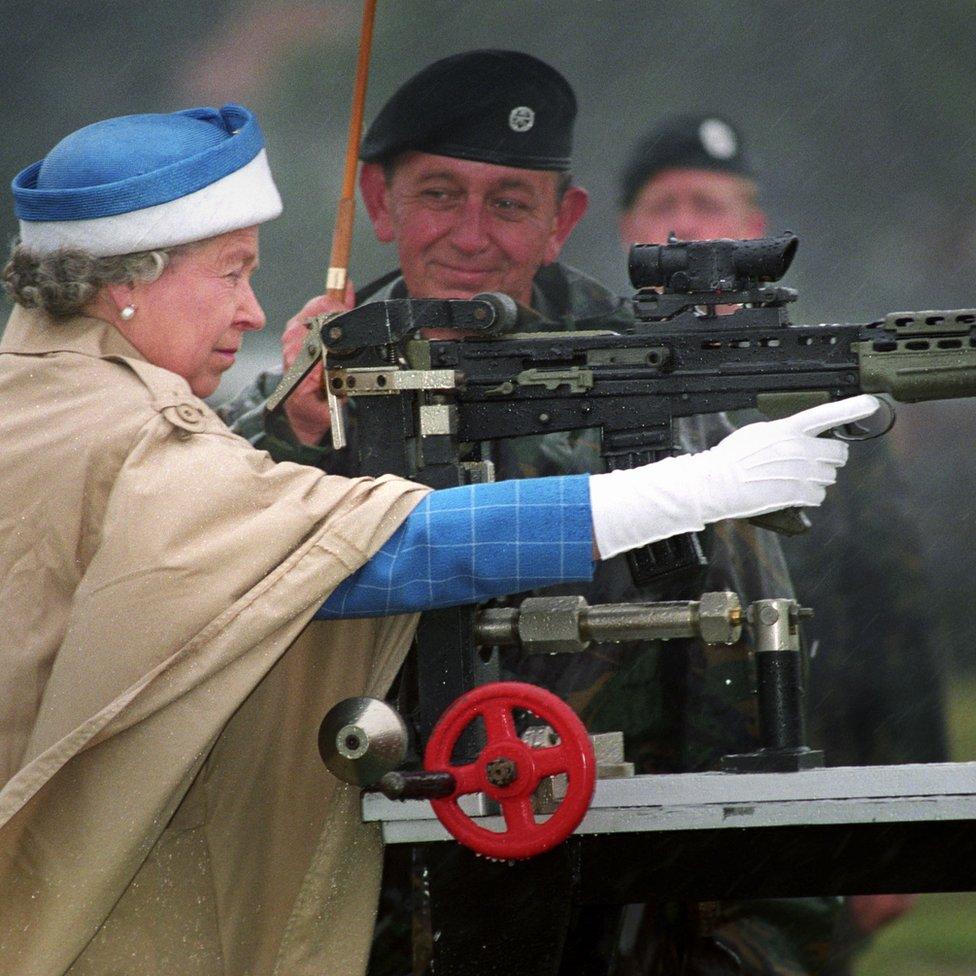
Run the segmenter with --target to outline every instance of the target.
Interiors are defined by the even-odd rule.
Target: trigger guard
[[[848,443],[853,443],[875,439],[889,432],[892,428],[896,420],[896,412],[894,406],[888,398],[883,396],[877,396],[881,406],[869,418],[840,426],[834,429],[834,437]]]

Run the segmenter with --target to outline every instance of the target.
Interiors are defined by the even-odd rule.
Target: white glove
[[[826,487],[836,482],[837,470],[848,461],[848,445],[839,441],[816,436],[827,430],[871,416],[880,404],[875,396],[863,395],[811,408],[781,420],[751,424],[733,432],[712,449],[696,454],[670,458],[635,469],[590,476],[590,493],[595,541],[602,559],[654,541],[690,531],[698,531],[707,524],[729,518],[751,517],[795,506],[817,506],[824,500]]]

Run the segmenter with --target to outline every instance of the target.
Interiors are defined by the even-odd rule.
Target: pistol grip
[[[797,507],[791,507],[782,510],[752,517],[748,521],[755,526],[773,531],[786,536],[790,537],[802,534],[808,531],[812,525],[804,509]]]

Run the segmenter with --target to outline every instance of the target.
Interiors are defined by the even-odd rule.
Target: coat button
[[[205,431],[207,424],[206,414],[204,409],[192,403],[185,402],[168,405],[162,408],[162,413],[171,424],[182,432],[189,434]]]
[[[194,405],[184,403],[178,405],[176,409],[177,415],[183,420],[189,423],[199,422],[202,418],[202,411]]]

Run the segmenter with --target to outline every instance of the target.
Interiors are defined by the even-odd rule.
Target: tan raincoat
[[[0,785],[0,967],[3,976],[53,976],[60,973],[188,976],[356,973],[364,968],[379,877],[380,837],[359,821],[357,791],[332,779],[316,754],[317,723],[333,702],[353,694],[383,695],[397,670],[415,622],[413,617],[321,623],[308,620],[330,591],[383,544],[425,491],[397,478],[343,480],[291,464],[277,465],[228,430],[178,376],[146,363],[110,324],[88,318],[55,324],[42,313],[16,309],[0,346]]]

